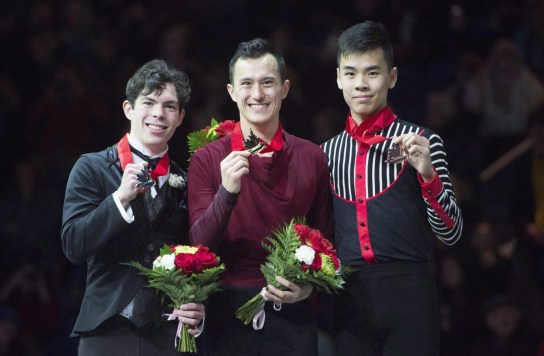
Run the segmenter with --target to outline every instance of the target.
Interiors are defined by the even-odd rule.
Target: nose
[[[259,85],[254,85],[251,93],[252,97],[257,100],[261,99],[264,97],[264,93],[262,87]]]
[[[156,104],[156,105],[153,106],[152,111],[152,115],[153,117],[162,118],[163,116],[163,109],[161,105]]]
[[[356,89],[361,90],[368,89],[368,84],[367,77],[364,75],[358,75],[356,79]]]

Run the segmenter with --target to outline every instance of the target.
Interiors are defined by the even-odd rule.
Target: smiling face
[[[366,119],[384,108],[387,104],[387,98],[388,90],[395,86],[397,78],[397,68],[395,67],[389,70],[383,53],[383,49],[379,48],[361,53],[350,54],[341,58],[339,67],[337,70],[337,81],[338,87],[342,90],[344,98],[350,109],[352,117],[358,125]]]
[[[130,135],[140,141],[140,142],[151,154],[156,155],[163,151],[166,147],[168,142],[183,119],[185,111],[180,109],[175,87],[168,82],[160,94],[156,91],[152,92],[147,95],[139,95],[135,101],[134,107],[127,100],[123,102],[123,108],[126,116],[131,122]]]
[[[227,89],[233,101],[236,102],[239,110],[242,127],[249,126],[258,128],[264,132],[270,131],[266,129],[268,128],[274,132],[279,122],[279,116],[282,100],[286,97],[289,90],[290,83],[287,79],[282,83],[276,59],[270,53],[258,58],[241,58],[235,63],[232,83],[228,84]]]

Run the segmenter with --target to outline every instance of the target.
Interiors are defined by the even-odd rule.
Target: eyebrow
[[[373,65],[363,68],[363,71],[367,71],[378,70],[383,69],[378,65]],[[346,65],[342,67],[341,70],[357,70],[354,66]]]
[[[151,101],[155,103],[158,102],[157,100],[149,96],[144,96],[143,95],[142,100],[147,100]],[[174,104],[178,105],[180,103],[176,100],[167,100],[169,101],[165,101],[164,104]]]
[[[237,81],[239,82],[248,81],[252,82],[255,81],[259,81],[272,80],[276,80],[278,79],[274,76],[264,76],[266,77],[258,78],[250,78],[252,77],[241,78]]]

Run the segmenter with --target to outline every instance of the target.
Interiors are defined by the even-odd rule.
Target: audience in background
[[[345,105],[341,94],[335,87],[336,39],[341,29],[368,19],[383,22],[390,30],[402,79],[388,97],[392,108],[406,120],[431,127],[443,137],[448,155],[453,185],[467,225],[456,250],[447,252],[436,246],[437,272],[442,319],[443,355],[450,355],[460,345],[488,345],[489,340],[503,340],[503,345],[516,345],[515,340],[538,339],[544,332],[544,217],[542,205],[542,111],[535,110],[544,96],[544,42],[543,1],[534,0],[475,1],[463,0],[444,1],[352,0],[341,2],[314,0],[311,7],[302,8],[292,0],[268,2],[241,0],[179,1],[27,0],[6,2],[0,15],[0,40],[3,45],[0,72],[0,92],[4,100],[0,110],[0,141],[2,145],[0,200],[0,289],[7,296],[0,301],[0,355],[28,354],[45,355],[75,355],[75,345],[67,336],[78,309],[85,281],[85,269],[70,265],[60,253],[60,210],[69,169],[81,153],[94,150],[127,132],[129,127],[120,123],[120,84],[140,63],[160,56],[178,61],[189,70],[193,84],[189,123],[173,136],[170,152],[177,162],[186,162],[186,133],[206,126],[214,116],[217,120],[234,119],[238,114],[226,92],[225,66],[236,43],[256,37],[269,37],[284,53],[292,81],[290,99],[282,109],[290,117],[284,128],[291,133],[321,144],[344,123],[333,122]],[[480,181],[477,174],[532,133],[534,146],[488,180]],[[31,299],[38,305],[52,302],[47,321],[40,315],[31,322],[21,307]],[[13,284],[29,267],[44,282],[25,292]],[[490,307],[489,300],[502,292],[515,297],[516,305],[506,305],[509,312],[494,316],[501,307]],[[496,319],[519,323],[515,338],[497,335]],[[45,286],[49,299],[41,299],[39,290]]]

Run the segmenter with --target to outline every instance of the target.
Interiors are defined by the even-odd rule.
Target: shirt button
[[[431,195],[432,191],[430,189],[429,191],[428,189],[427,194]]]
[[[369,250],[369,246],[367,245],[365,245],[364,248],[364,250]]]
[[[359,151],[359,155],[362,155],[360,156],[364,155],[364,152],[363,151]]]
[[[361,226],[365,226],[365,224],[362,220],[359,224]]]
[[[358,179],[361,179],[362,177],[361,173],[360,175],[359,173],[357,176]]]
[[[360,203],[364,202],[363,201],[362,197],[361,199],[360,197],[357,201]]]

